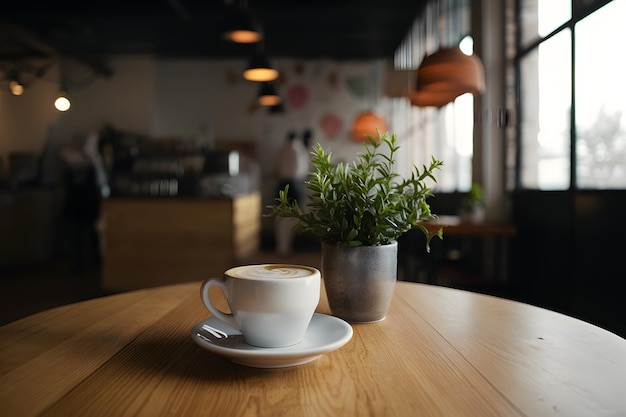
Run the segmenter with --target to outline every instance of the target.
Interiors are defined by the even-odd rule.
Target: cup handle
[[[240,329],[234,318],[233,313],[224,313],[212,304],[208,294],[211,287],[216,286],[221,289],[228,304],[228,293],[223,280],[218,278],[209,278],[202,283],[201,290],[201,298],[204,305],[215,317],[237,329]]]

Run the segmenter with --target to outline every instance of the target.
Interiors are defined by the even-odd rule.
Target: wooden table
[[[462,222],[459,216],[447,215],[443,215],[434,220],[422,224],[430,231],[435,231],[441,228],[443,229],[444,237],[447,235],[457,236],[508,237],[516,235],[517,231],[516,227],[510,223],[496,223],[492,222],[474,223]]]
[[[434,261],[434,254],[426,255],[424,251],[425,241],[421,231],[417,229],[411,230],[400,239],[400,251],[399,263],[403,279],[410,281],[418,281],[430,283],[446,284],[445,280],[440,279],[438,269],[449,260],[448,253],[441,252],[454,252],[458,258],[478,257],[480,270],[477,274],[481,281],[473,283],[484,286],[496,283],[500,284],[509,280],[511,274],[510,267],[510,247],[513,239],[517,234],[517,228],[513,223],[492,222],[476,223],[462,222],[459,216],[443,215],[434,220],[422,224],[432,233],[443,228],[443,242],[435,238],[432,243],[433,248],[439,248],[439,262]],[[449,245],[452,241],[463,248],[450,251]]]
[[[199,283],[189,283],[125,293],[70,305],[36,314],[0,328],[0,416],[107,416],[361,416],[626,416],[626,339],[576,319],[520,303],[437,286],[398,282],[393,302],[385,322],[355,325],[353,339],[345,346],[310,363],[296,367],[277,369],[257,369],[236,365],[197,346],[190,338],[190,328],[209,315],[199,300]],[[323,300],[319,311],[328,311]]]

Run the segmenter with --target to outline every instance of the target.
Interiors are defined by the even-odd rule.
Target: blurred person
[[[289,185],[288,198],[295,200],[302,208],[305,204],[306,195],[305,182],[309,172],[309,152],[301,140],[294,131],[289,131],[285,142],[277,152],[276,163],[276,173],[278,180],[276,195]],[[280,254],[285,255],[291,253],[293,244],[294,235],[293,228],[297,224],[297,220],[289,218],[277,218],[275,224],[276,251]]]

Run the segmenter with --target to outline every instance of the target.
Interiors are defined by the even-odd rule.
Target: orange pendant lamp
[[[369,111],[365,111],[358,114],[354,120],[351,129],[351,137],[354,141],[361,142],[369,140],[367,136],[368,134],[377,139],[378,137],[377,130],[382,134],[387,133],[387,126],[384,119],[373,112]]]
[[[459,96],[465,93],[479,94],[485,91],[485,82],[484,67],[479,58],[474,55],[466,55],[457,47],[439,49],[433,54],[426,57],[420,65],[417,72],[416,90],[410,94],[409,98],[412,104],[421,107],[433,106],[439,108],[453,101]]]

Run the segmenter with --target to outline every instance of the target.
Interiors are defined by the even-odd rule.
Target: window
[[[433,185],[436,192],[469,191],[472,181],[474,102],[472,94],[464,94],[451,103],[439,109],[428,107],[422,108],[413,106],[405,99],[396,99],[393,105],[394,119],[393,123],[404,150],[400,157],[404,156],[406,160],[398,163],[405,174],[414,165],[421,166],[430,162],[431,155],[444,161],[444,166],[436,173],[437,183]],[[426,55],[434,53],[439,47],[459,45],[466,54],[472,50],[472,42],[469,36],[470,9],[468,0],[442,0],[438,2],[430,2],[422,16],[415,23],[413,29],[407,36],[396,53],[394,62],[396,69],[416,69]]]
[[[626,188],[626,76],[626,64],[622,58],[623,41],[626,37],[626,27],[621,20],[626,14],[626,0],[599,1],[561,0],[518,0],[518,18],[520,37],[517,48],[519,107],[518,184],[521,188],[547,190]]]
[[[570,158],[570,129],[571,85],[570,40],[569,31],[563,31],[541,44],[523,57],[520,62],[521,72],[520,88],[521,106],[520,113],[521,117],[522,169],[522,185],[526,188],[555,189],[565,189],[569,188]]]
[[[600,189],[617,188],[626,189],[626,62],[624,58],[624,42],[626,38],[626,26],[622,20],[626,15],[626,1],[618,0],[605,6],[578,23],[576,27],[575,71],[576,135],[576,171],[577,185],[581,188],[596,188]]]

